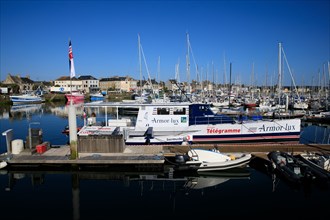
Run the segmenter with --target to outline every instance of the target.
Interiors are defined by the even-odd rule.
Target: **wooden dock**
[[[164,165],[165,157],[172,157],[179,153],[186,153],[191,148],[197,148],[210,149],[217,147],[222,152],[248,152],[260,157],[266,158],[266,154],[271,151],[276,150],[295,153],[302,152],[321,152],[330,153],[330,145],[314,144],[298,144],[286,145],[274,144],[254,145],[198,145],[186,146],[182,145],[164,146],[155,145],[131,146],[127,146],[122,153],[79,153],[79,157],[76,159],[70,159],[70,148],[68,145],[60,146],[53,148],[49,148],[46,152],[42,153],[32,152],[28,149],[23,150],[21,153],[13,155],[11,159],[8,162],[9,166],[39,166],[43,165],[72,166],[120,166],[151,167],[160,167]]]
[[[45,152],[41,154],[34,152],[29,151],[31,150],[26,149],[19,154],[12,155],[12,157],[8,162],[10,168],[39,167],[37,168],[46,167],[54,167],[52,168],[79,166],[79,170],[82,167],[86,168],[91,167],[107,168],[111,166],[113,168],[117,166],[125,167],[136,168],[140,170],[154,170],[161,169],[164,163],[164,158],[162,154],[157,154],[125,153],[81,153],[77,159],[70,159],[70,147],[67,145],[51,148]]]

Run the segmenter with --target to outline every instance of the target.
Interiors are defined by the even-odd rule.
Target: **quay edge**
[[[187,146],[183,145],[177,146],[163,145],[165,146],[151,146],[130,146],[127,152],[119,153],[83,153],[76,159],[70,159],[70,147],[66,145],[48,149],[47,151],[41,154],[24,151],[16,155],[12,155],[12,159],[8,160],[9,169],[13,167],[34,167],[38,169],[42,167],[54,168],[58,169],[66,167],[72,168],[77,167],[77,169],[93,169],[102,168],[112,170],[110,169],[133,168],[139,171],[152,171],[164,169],[165,159],[167,157],[173,157],[177,154],[185,153],[191,148],[196,148],[211,149],[216,147],[223,152],[248,152],[254,155],[263,157],[268,152],[276,150],[295,153],[300,152],[330,152],[330,145],[320,144],[292,144],[286,145],[282,144],[252,145],[253,144],[245,145],[226,145],[197,145]],[[148,148],[148,152],[144,153],[146,148]]]

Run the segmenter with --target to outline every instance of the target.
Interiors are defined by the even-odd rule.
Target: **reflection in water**
[[[11,118],[18,119],[22,119],[27,118],[25,119],[30,120],[33,114],[34,115],[42,115],[43,113],[43,103],[37,103],[39,104],[34,103],[36,104],[22,104],[14,105],[10,106],[10,112],[9,117]]]
[[[319,210],[327,208],[330,195],[329,190],[323,190],[313,187],[307,197],[303,190],[291,188],[281,182],[277,182],[276,191],[272,190],[273,183],[271,178],[263,173],[248,167],[225,172],[213,172],[200,174],[194,173],[178,173],[168,169],[164,172],[136,172],[125,170],[118,172],[103,170],[86,170],[82,169],[62,171],[17,170],[1,170],[0,180],[0,204],[2,208],[12,210],[19,206],[22,209],[35,211],[17,212],[5,212],[2,216],[17,220],[23,217],[30,217],[34,219],[45,219],[45,216],[50,216],[55,219],[108,219],[115,216],[123,219],[139,217],[145,219],[192,217],[199,217],[208,218],[221,216],[232,217],[246,216],[248,212],[252,216],[263,216],[273,212],[274,217],[281,217],[282,213],[275,211],[288,209],[288,217],[326,217],[324,212],[316,213],[312,210]],[[304,214],[289,211],[299,209],[307,209],[312,211]]]
[[[230,180],[231,179],[250,179],[250,171],[244,168],[237,168],[225,171],[219,171],[198,173],[194,172],[189,173],[181,172],[175,172],[170,167],[168,172],[151,172],[125,171],[121,172],[117,171],[102,171],[104,169],[92,171],[62,171],[54,170],[50,171],[38,170],[19,170],[15,165],[15,170],[1,170],[0,174],[8,175],[8,186],[6,187],[7,191],[14,190],[16,183],[26,178],[31,179],[31,186],[41,185],[45,183],[45,176],[55,174],[68,174],[72,176],[73,189],[79,188],[79,180],[111,180],[122,181],[125,186],[129,187],[131,182],[137,182],[151,184],[155,182],[173,182],[180,183],[180,188],[185,190],[198,189],[213,187]]]
[[[222,184],[232,179],[249,180],[250,172],[245,169],[238,169],[231,172],[214,172],[213,176],[203,174],[202,176],[195,173],[187,175],[184,173],[174,173],[171,168],[168,172],[133,172],[125,171],[121,172],[99,171],[43,171],[33,170],[29,171],[11,170],[1,170],[2,174],[7,177],[7,184],[4,191],[13,195],[24,192],[35,196],[29,197],[29,202],[21,198],[13,201],[19,201],[22,203],[37,204],[42,213],[42,209],[46,209],[47,205],[33,200],[41,197],[38,192],[45,187],[51,192],[54,184],[59,188],[63,189],[68,187],[54,177],[60,177],[60,179],[66,176],[71,177],[72,219],[80,219],[85,212],[79,209],[86,208],[85,204],[89,199],[93,200],[94,195],[87,195],[98,190],[98,186],[107,192],[112,191],[109,196],[114,198],[119,203],[129,203],[131,195],[135,195],[133,200],[141,202],[157,195],[163,198],[166,194],[170,196],[171,212],[176,212],[175,206],[177,197],[179,201],[184,197],[190,196],[195,197],[195,192],[200,192],[198,197],[206,197],[204,189],[214,189],[209,192],[213,191]],[[68,190],[58,191],[58,193],[62,193]],[[105,200],[110,198],[101,198]]]

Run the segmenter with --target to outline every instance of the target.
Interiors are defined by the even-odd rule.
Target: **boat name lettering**
[[[154,123],[172,123],[177,124],[180,122],[178,121],[180,120],[171,118],[169,119],[157,119],[155,118],[151,120],[153,124]]]
[[[210,134],[215,134],[230,133],[240,133],[241,131],[241,129],[223,129],[211,128],[207,128],[207,133]]]
[[[289,131],[296,130],[295,127],[295,125],[291,125],[287,124],[284,126],[280,125],[268,126],[263,125],[263,126],[259,128],[259,132],[276,131]]]

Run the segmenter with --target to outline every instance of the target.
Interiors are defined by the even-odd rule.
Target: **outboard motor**
[[[176,155],[175,158],[175,162],[180,164],[184,163],[189,160],[189,156],[187,155]]]

